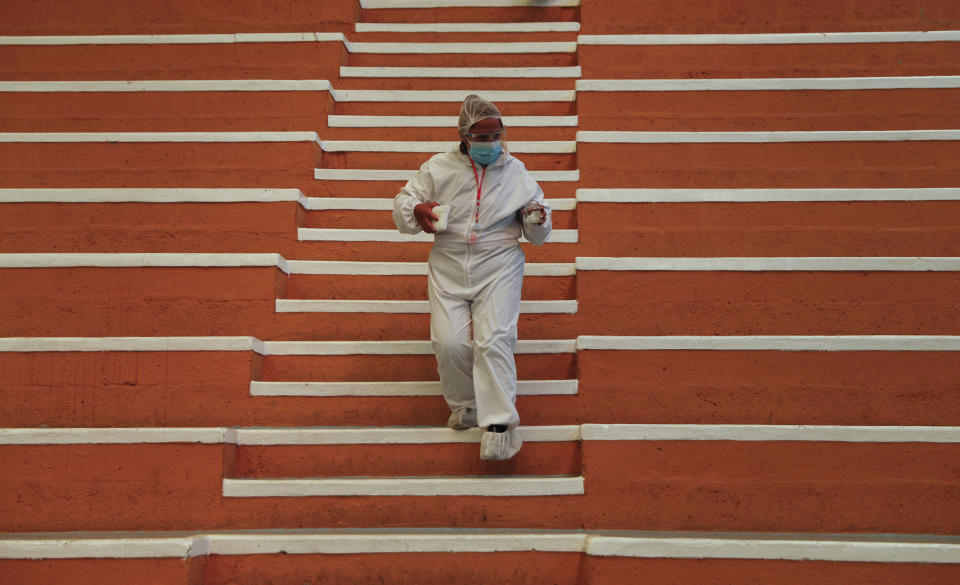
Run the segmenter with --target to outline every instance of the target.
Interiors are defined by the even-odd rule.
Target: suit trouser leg
[[[495,276],[474,299],[472,307],[474,346],[473,375],[477,406],[478,425],[482,428],[496,424],[515,428],[519,423],[519,416],[515,404],[517,389],[517,375],[514,354],[517,338],[517,323],[519,315],[524,263],[524,256],[521,248],[517,247],[505,251],[498,261],[498,267]]]
[[[429,299],[431,308],[431,344],[437,359],[439,377],[444,396],[452,412],[460,408],[476,408],[476,401],[474,390],[473,367],[473,348],[470,341],[471,333],[471,314],[469,302],[438,290],[431,278],[428,288]]]

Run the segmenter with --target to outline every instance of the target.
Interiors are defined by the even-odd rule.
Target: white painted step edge
[[[575,276],[578,270],[665,271],[834,271],[960,271],[960,257],[718,257],[698,258],[689,257],[667,258],[643,257],[627,258],[577,257],[575,263],[526,263],[525,275],[530,277]],[[289,261],[277,254],[176,254],[153,253],[0,253],[0,269],[80,267],[112,268],[123,267],[275,267],[289,274],[332,274],[354,276],[427,275],[427,263],[413,262]]]
[[[182,92],[239,91],[324,91],[334,93],[331,83],[326,80],[164,80],[110,81],[0,81],[0,92]]]
[[[349,52],[353,54],[399,54],[412,55],[445,54],[457,55],[462,54],[553,54],[576,53],[578,46],[576,41],[491,42],[466,42],[462,43],[432,42],[358,42],[348,41],[346,45]]]
[[[479,442],[482,431],[478,429],[458,431],[444,427],[334,427],[312,428],[213,428],[0,428],[0,445],[147,444],[191,443],[200,444],[271,445],[318,445],[391,444],[435,444]],[[524,440],[530,442],[565,442],[581,440],[581,427],[577,425],[561,426],[532,426],[520,427]]]
[[[189,428],[0,428],[0,445],[149,444],[191,443],[204,444],[269,445],[435,444],[477,442],[483,432],[479,429],[457,431],[444,427],[356,427],[236,428],[225,427]],[[960,426],[865,426],[809,425],[584,424],[580,425],[520,426],[524,439],[534,442],[600,441],[713,441],[768,442],[796,441],[805,442],[894,443],[960,443]]]
[[[265,345],[263,341],[252,337],[243,336],[225,337],[48,337],[0,338],[0,352],[30,353],[39,352],[141,352],[184,351],[195,352],[216,351],[255,352],[265,356]]]
[[[563,67],[377,67],[373,66],[365,67],[340,66],[340,76],[344,78],[506,78],[581,78],[581,66]]]
[[[912,188],[826,189],[626,189],[576,189],[577,202],[618,203],[691,202],[777,202],[800,201],[916,201],[939,200],[960,200],[960,188]]]
[[[264,253],[247,254],[239,253],[204,254],[156,253],[0,253],[0,268],[42,268],[75,267],[117,268],[126,267],[275,267],[289,274],[288,261],[278,254]]]
[[[455,128],[459,119],[455,116],[413,116],[399,115],[395,116],[383,115],[327,115],[328,128]],[[503,123],[507,128],[520,127],[550,128],[555,127],[576,127],[578,123],[578,116],[503,116]]]
[[[368,10],[385,9],[412,8],[417,9],[451,7],[455,8],[468,7],[490,7],[497,8],[520,7],[530,8],[535,6],[536,8],[559,7],[579,7],[581,0],[537,0],[533,3],[529,0],[360,0],[361,7]]]
[[[276,313],[372,313],[395,314],[427,314],[431,312],[429,301],[423,300],[343,300],[321,299],[277,299],[275,305]],[[543,300],[539,301],[520,301],[520,314],[575,314],[577,310],[577,300]]]
[[[364,90],[360,89],[348,90],[330,90],[336,102],[406,102],[457,103],[462,102],[467,95],[478,94],[497,103],[506,102],[572,102],[576,100],[576,90],[486,90],[482,89],[470,90]]]
[[[447,152],[456,148],[458,142],[422,141],[380,141],[376,140],[348,141],[323,140],[319,142],[324,152],[386,152],[409,153],[430,153]],[[511,152],[523,154],[537,153],[550,154],[558,153],[567,154],[575,153],[577,148],[577,141],[510,141],[505,144],[505,149]]]
[[[254,396],[303,396],[316,397],[345,396],[442,396],[442,390],[439,382],[412,381],[370,382],[276,382],[254,381],[250,383],[250,393]],[[517,394],[521,396],[544,395],[576,395],[578,391],[578,380],[519,380]]]
[[[408,234],[389,229],[334,229],[312,228],[298,228],[298,241],[354,242],[432,243],[435,235],[422,232],[415,234]],[[578,229],[553,229],[548,237],[547,243],[576,243],[578,239]],[[520,242],[526,242],[525,238],[521,238]]]
[[[273,341],[265,342],[252,337],[93,337],[87,338],[65,337],[30,337],[26,338],[0,338],[0,352],[28,353],[43,352],[115,352],[188,351],[192,352],[215,351],[252,351],[261,355],[433,355],[430,341],[424,340],[392,341]],[[577,340],[518,340],[515,354],[530,354],[575,353]]]
[[[294,554],[435,553],[530,551],[584,553],[591,556],[662,558],[713,558],[895,563],[960,563],[960,541],[953,536],[919,537],[912,535],[859,535],[751,533],[639,532],[616,535],[579,531],[440,529],[375,529],[371,530],[307,530],[198,533],[176,536],[165,533],[37,534],[7,534],[0,538],[0,559],[128,558],[189,558],[209,555]]]
[[[210,536],[210,554],[231,555],[254,554],[341,554],[431,552],[514,552],[525,551],[582,552],[585,546],[585,536],[580,533],[567,533],[559,531],[534,531],[527,533],[520,531],[462,531],[458,529],[431,530],[375,529],[369,530],[299,531],[292,534],[275,533],[229,534]]]
[[[859,32],[725,34],[639,34],[579,35],[575,42],[531,42],[501,43],[505,45],[547,45],[552,53],[557,51],[553,46],[560,47],[564,53],[577,45],[606,46],[652,45],[729,45],[893,43],[960,42],[960,30],[933,30],[928,31],[881,31]],[[452,51],[454,43],[377,43],[351,42],[340,32],[307,32],[275,33],[180,34],[102,35],[0,35],[0,46],[29,45],[37,46],[48,45],[213,44],[316,42],[341,42],[350,53],[391,52],[390,45],[401,45],[400,51],[410,51],[405,45],[439,45],[442,52]],[[489,23],[356,23],[357,32],[573,32],[580,30],[579,23],[571,22],[538,23],[504,23],[504,28],[491,31]],[[444,2],[448,5],[464,6],[454,0],[409,0],[409,7],[423,8],[435,2]],[[475,52],[474,45],[478,45],[483,52],[489,50],[485,46],[495,43],[462,43],[467,49],[459,52]],[[566,7],[579,5],[578,0],[544,0],[540,4],[565,2]],[[524,0],[499,0],[504,5],[524,6],[529,4]],[[485,0],[469,0],[471,6]],[[486,0],[488,6],[497,0]]]
[[[895,257],[888,258],[838,257],[760,258],[756,257],[742,258],[601,258],[577,257],[576,262],[576,271],[872,271],[907,271],[911,272],[930,271],[960,272],[960,257],[923,258]]]
[[[577,80],[576,85],[577,92],[654,92],[677,91],[742,91],[871,90],[953,88],[960,87],[960,76],[903,76],[899,77],[797,78],[745,78],[705,79],[628,79],[606,80]]]
[[[582,35],[578,36],[578,44],[585,45],[710,45],[731,44],[754,45],[777,44],[818,44],[952,42],[960,41],[960,31],[952,30],[936,30],[928,31],[854,32],[800,33],[721,34],[634,34]]]
[[[923,336],[868,335],[860,336],[581,336],[574,340],[518,340],[515,354],[573,353],[583,350],[657,351],[664,350],[733,351],[881,351],[893,352],[914,351],[960,351],[960,336],[936,335]],[[264,341],[251,337],[99,337],[81,338],[59,337],[28,337],[24,338],[0,338],[0,352],[31,353],[37,352],[172,351],[253,351],[262,355],[433,355],[430,342],[426,340],[386,341]]]
[[[568,90],[426,90],[335,90],[328,80],[143,80],[139,81],[0,81],[0,92],[148,92],[239,91],[329,91],[336,102],[417,102],[460,103],[468,94],[479,94],[496,102],[572,102],[576,100],[576,90]]]
[[[223,497],[296,497],[407,496],[425,497],[444,496],[522,497],[533,496],[580,495],[584,494],[584,481],[582,477],[513,477],[500,477],[465,478],[461,477],[437,478],[347,478],[325,479],[223,479]]]
[[[778,143],[891,141],[895,142],[916,141],[951,141],[960,140],[960,130],[942,130],[853,131],[785,131],[763,132],[645,132],[623,131],[577,131],[577,142],[586,143],[633,143],[652,144],[675,143]]]
[[[300,200],[305,209],[314,211],[335,210],[357,210],[392,211],[394,203],[394,197],[371,197],[357,198],[335,197],[304,197]],[[573,211],[576,207],[576,198],[554,198],[545,200],[553,211]],[[2,201],[2,190],[0,190],[0,201]]]
[[[291,429],[228,429],[227,434],[227,442],[239,445],[256,445],[260,446],[283,445],[346,445],[393,444],[433,444],[478,443],[484,431],[478,428],[463,430],[455,430],[444,427],[411,427],[401,428],[379,427],[367,428],[313,428]],[[579,425],[556,426],[518,427],[525,442],[575,442],[581,440],[581,429]]]
[[[828,425],[694,425],[584,424],[581,428],[583,441],[748,441],[753,442],[776,441],[851,442],[860,443],[896,443],[913,442],[960,443],[960,427],[908,426],[850,426]]]
[[[185,142],[198,143],[236,143],[259,142],[320,142],[317,132],[304,132],[292,131],[290,132],[82,132],[68,133],[46,132],[24,133],[0,133],[0,143],[76,143],[99,142],[122,143],[149,143],[166,142],[181,143]]]
[[[0,36],[0,46],[8,45],[86,45],[175,44],[228,44],[251,43],[326,42],[348,43],[344,33],[334,32],[323,33],[299,32],[290,33],[274,32],[272,33],[232,33],[210,34],[153,34],[131,35],[40,35],[18,36]]]
[[[434,355],[430,341],[410,340],[412,341],[275,341],[264,342],[265,355]],[[518,340],[514,354],[563,354],[575,352],[576,340]],[[2,349],[2,339],[0,339],[0,349]]]
[[[369,275],[380,276],[403,275],[425,276],[427,272],[427,262],[358,262],[336,261],[288,261],[289,270],[291,274],[329,274],[352,275]],[[524,273],[527,277],[549,276],[575,276],[575,263],[526,263]]]
[[[350,180],[363,181],[406,181],[414,177],[418,171],[414,170],[378,169],[338,169],[316,168],[313,177],[318,180],[346,181]],[[537,181],[544,182],[572,182],[579,181],[580,175],[578,170],[570,171],[530,171],[530,175]]]
[[[765,559],[809,561],[896,563],[960,563],[960,544],[951,539],[947,542],[897,542],[892,538],[882,541],[860,540],[861,536],[845,538],[815,540],[811,537],[770,535],[757,539],[745,534],[740,537],[716,538],[707,536],[699,538],[672,537],[668,538],[599,536],[587,538],[586,553],[591,556],[604,556],[650,558],[734,559]]]
[[[206,203],[254,202],[299,202],[303,203],[307,200],[299,189],[232,189],[210,188],[34,188],[27,189],[0,188],[0,203],[21,202],[94,203],[140,202],[145,203],[187,203],[191,202]]]
[[[341,33],[240,33],[236,34],[169,34],[147,35],[68,35],[0,36],[0,46],[156,45],[183,44],[299,43],[333,42],[342,44],[347,53],[358,54],[517,54],[570,53],[577,52],[578,44],[576,40],[566,41],[473,42],[458,43],[436,42],[352,42]]]
[[[579,32],[581,28],[580,22],[566,21],[556,22],[519,22],[497,23],[495,29],[491,29],[491,23],[487,22],[459,23],[454,22],[436,23],[431,22],[413,23],[373,23],[359,22],[355,24],[355,32],[360,33],[392,32],[399,33],[464,33],[471,32],[492,33],[574,32]]]
[[[854,336],[761,336],[581,336],[577,338],[577,350],[658,351],[662,350],[679,351],[687,350],[704,351],[886,351],[891,352],[914,351],[960,351],[960,336],[937,335],[925,336],[874,335]]]

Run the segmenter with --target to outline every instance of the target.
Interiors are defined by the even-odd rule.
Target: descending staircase
[[[167,13],[105,15],[94,1],[39,21],[29,8],[9,9],[0,49],[0,290],[0,582],[81,584],[482,583],[956,583],[960,577],[960,403],[955,399],[960,375],[960,237],[959,12],[946,1],[911,14],[894,2],[840,3],[837,14],[797,2],[732,10],[720,0],[643,4],[569,1],[336,0],[323,7],[170,3]],[[393,197],[428,156],[454,146],[458,104],[468,92],[491,98],[504,113],[509,147],[536,176],[554,210],[554,235],[542,248],[523,243],[527,261],[516,354],[524,448],[507,463],[478,459],[479,430],[449,431],[429,339],[425,273],[431,238],[397,233],[390,217]]]

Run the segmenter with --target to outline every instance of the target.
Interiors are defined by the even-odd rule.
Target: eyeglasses
[[[491,133],[479,134],[469,133],[465,135],[473,141],[486,142],[497,141],[501,139],[504,133],[503,131],[498,131]]]

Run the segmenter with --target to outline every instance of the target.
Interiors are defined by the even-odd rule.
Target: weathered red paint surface
[[[379,102],[336,102],[335,113],[342,115],[423,115],[456,116],[460,107],[458,101],[446,102],[402,102],[383,101]],[[522,115],[541,116],[568,116],[577,114],[577,102],[573,100],[546,102],[517,102],[495,101],[503,116],[518,116]],[[511,138],[515,135],[515,131],[527,130],[516,126],[509,126],[508,133]]]
[[[586,485],[592,516],[585,522],[588,528],[813,532],[878,532],[955,534],[957,527],[956,505],[960,496],[960,474],[957,444],[703,441],[585,441],[583,451]]]
[[[77,252],[110,253],[277,253],[290,260],[337,260],[426,262],[432,243],[409,243],[329,241],[300,241],[297,227],[355,229],[370,228],[395,230],[389,211],[365,212],[366,221],[351,225],[339,219],[324,223],[323,219],[337,212],[306,212],[295,202],[242,203],[180,203],[0,203],[0,250],[4,253],[54,253]],[[552,244],[539,247],[523,243],[528,262],[574,262],[575,244]],[[573,212],[557,212],[558,229],[573,229],[574,216]]]
[[[468,576],[469,581],[481,583],[513,582],[550,583],[561,585],[579,585],[583,560],[581,553],[532,552],[458,553],[378,553],[351,555],[213,555],[206,559],[205,585],[257,585],[291,583],[374,583],[380,581],[408,585],[448,585],[455,575]]]
[[[121,559],[104,558],[100,559],[58,559],[22,560],[0,559],[0,583],[7,585],[39,584],[54,585],[203,585],[203,570],[206,559],[194,557],[186,559],[177,558]]]
[[[152,444],[133,445],[3,446],[0,450],[0,458],[11,480],[0,487],[0,501],[7,512],[0,521],[4,531],[216,530],[229,528],[364,527],[403,526],[443,527],[462,526],[484,527],[576,528],[582,496],[495,497],[472,496],[402,497],[222,498],[223,445]]]
[[[0,92],[0,107],[6,113],[0,123],[0,132],[194,132],[249,131],[316,131],[323,134],[327,127],[327,115],[333,111],[332,98],[327,91],[232,91],[213,90],[176,92],[160,91],[110,92],[39,92],[27,94],[12,92]]]
[[[256,142],[234,143],[219,142],[59,143],[0,143],[0,186],[7,188],[110,188],[133,187],[149,188],[166,187],[207,188],[301,188],[313,183],[313,172],[319,160],[319,146],[314,142]]]
[[[298,247],[297,236],[298,202],[164,203],[5,203],[0,206],[0,250],[5,253],[33,253],[78,252],[111,253],[136,252],[161,253],[289,253]]]
[[[797,44],[741,45],[581,45],[579,49],[583,79],[729,78],[836,77],[950,75],[955,73],[960,62],[956,43],[919,43]]]
[[[405,276],[375,276],[294,274],[289,277],[286,290],[286,298],[372,299],[387,300],[427,300],[427,275]],[[524,280],[522,294],[523,300],[556,300],[576,298],[576,276],[533,276],[527,275]]]
[[[619,423],[881,425],[955,425],[960,409],[954,399],[960,378],[960,356],[953,352],[813,351],[622,351],[580,350],[577,357],[583,421]]]
[[[40,0],[33,2],[4,6],[0,32],[5,35],[62,35],[227,33],[250,32],[295,32],[352,31],[354,23],[359,16],[359,3],[355,0],[328,0],[322,3],[278,2],[265,4],[257,1],[202,0],[198,1],[177,0],[144,6],[119,4],[103,0],[81,0],[65,5],[54,0]]]
[[[605,187],[636,188],[833,188],[952,187],[960,182],[960,141],[918,141],[914,142],[836,142],[735,144],[723,143],[649,144],[581,142],[577,145],[582,188]]]
[[[0,336],[13,337],[217,336],[250,335],[266,340],[293,339],[310,340],[429,339],[429,313],[355,313],[321,312],[277,313],[276,300],[284,295],[279,290],[286,278],[273,267],[189,267],[184,268],[69,268],[3,269],[5,285],[0,286],[0,309],[9,316],[0,328]],[[570,339],[576,336],[576,314],[524,313],[518,325],[521,339]]]
[[[581,319],[581,333],[591,335],[953,335],[960,332],[960,313],[956,309],[956,299],[960,297],[960,275],[955,272],[788,272],[580,271],[577,276],[578,294],[578,315]]]
[[[960,205],[955,201],[829,201],[825,202],[799,202],[599,203],[579,202],[577,211],[580,241],[577,254],[582,256],[637,257],[789,257],[850,256],[855,257],[960,256]]]
[[[954,533],[957,517],[944,513],[960,495],[955,444],[876,444],[715,441],[589,441],[583,444],[583,461],[587,484],[585,496],[483,497],[405,497],[221,498],[221,445],[124,445],[4,446],[0,453],[11,482],[0,493],[5,503],[5,531],[140,530],[300,527],[444,526],[617,529],[845,532]],[[629,469],[644,469],[642,474],[623,472]]]
[[[561,22],[578,21],[579,9],[574,7],[548,7],[530,5],[526,6],[498,7],[433,7],[402,9],[361,9],[359,22],[384,22],[388,23],[407,22],[421,23],[426,22],[445,22],[491,23],[490,31],[496,31],[496,23],[529,22]]]
[[[336,229],[396,229],[391,210],[385,210],[377,212],[354,210],[325,210],[323,211],[305,211],[301,227]],[[576,229],[576,213],[572,211],[554,211],[552,213],[552,221],[553,229]]]
[[[381,54],[353,53],[348,56],[346,63],[350,66],[394,67],[572,67],[578,65],[577,52],[534,53],[465,53],[453,55],[447,53],[395,54]],[[482,42],[478,37],[471,35],[471,42]],[[464,42],[462,35],[458,42]],[[524,37],[523,41],[531,41]]]
[[[330,397],[250,396],[250,381],[428,381],[437,379],[434,355],[412,356],[270,356],[266,359],[249,352],[173,352],[66,352],[0,353],[0,377],[6,398],[0,405],[0,419],[5,427],[151,427],[288,426],[410,426],[444,426],[450,411],[441,397]],[[577,396],[522,396],[517,400],[524,424],[570,424],[568,413],[578,401]],[[520,379],[575,379],[575,357],[571,354],[517,355]]]
[[[405,180],[378,180],[356,179],[354,180],[320,180],[311,185],[301,187],[307,196],[328,197],[393,197],[402,189],[406,182]],[[540,185],[547,198],[572,198],[579,186],[579,182],[570,181],[540,181]],[[426,161],[432,153],[426,153],[420,162]],[[419,167],[410,167],[402,170],[414,170]]]
[[[419,169],[419,167],[436,153],[378,152],[323,152],[321,165],[323,168],[370,169]],[[576,155],[567,153],[539,154],[518,153],[517,157],[532,171],[569,171],[577,169]]]
[[[244,400],[249,400],[249,385],[255,366],[252,352],[68,352],[0,353],[0,371],[5,399],[0,404],[0,418],[4,427],[124,427],[177,426],[192,427],[219,426],[217,412],[233,413]]]
[[[688,34],[801,32],[935,30],[949,27],[960,15],[957,5],[949,0],[937,0],[909,3],[892,0],[869,1],[859,0],[790,0],[772,3],[761,0],[702,0],[678,2],[656,0],[639,4],[612,2],[583,2],[581,8],[582,34]]]
[[[501,77],[488,77],[478,78],[467,70],[450,75],[418,78],[408,77],[355,77],[343,76],[334,82],[336,89],[418,90],[462,90],[466,87],[473,88],[479,85],[483,91],[498,90],[512,91],[527,90],[553,90],[574,91],[577,77],[565,73],[561,75],[557,72],[549,76],[527,77],[519,77],[506,73]]]
[[[274,317],[278,269],[273,267],[235,268],[94,268],[4,269],[0,287],[0,309],[6,316],[0,328],[0,337],[66,337],[250,335],[260,328],[256,325]]]
[[[416,354],[412,355],[298,356],[270,355],[263,359],[262,379],[270,381],[295,381],[299,380],[324,381],[420,381],[437,379],[435,357],[431,354]],[[576,353],[554,354],[517,354],[518,376],[522,379],[571,379],[576,376]]]
[[[343,41],[302,42],[124,45],[93,44],[77,45],[11,45],[0,47],[0,75],[9,80],[35,81],[154,80],[188,79],[208,80],[213,79],[337,79],[346,54]]]
[[[875,563],[857,562],[801,561],[734,559],[677,559],[604,557],[588,556],[585,560],[586,581],[592,585],[617,585],[632,581],[642,574],[644,583],[652,585],[685,585],[694,582],[703,585],[725,585],[731,583],[758,585],[773,583],[780,585],[803,585],[816,582],[833,583],[869,583],[879,585],[898,585],[910,583],[945,585],[955,583],[960,576],[960,566],[953,564],[936,564],[879,562]]]
[[[5,470],[5,480],[0,486],[0,506],[3,510],[2,530],[21,532],[107,530],[172,530],[201,527],[201,519],[220,507],[222,487],[222,445],[178,444],[159,444],[147,445],[124,444],[120,445],[0,445],[0,459]]]
[[[894,90],[706,91],[654,91],[634,92],[586,91],[578,93],[579,129],[587,131],[800,131],[908,130],[953,128],[956,124],[956,112],[960,106],[960,89],[899,89]]]
[[[580,444],[576,441],[561,443],[527,442],[515,457],[507,461],[483,461],[477,457],[477,442],[418,445],[410,444],[378,445],[358,445],[260,446],[246,445],[238,446],[235,461],[226,473],[232,478],[325,477],[391,477],[432,476],[579,475],[581,469]]]

